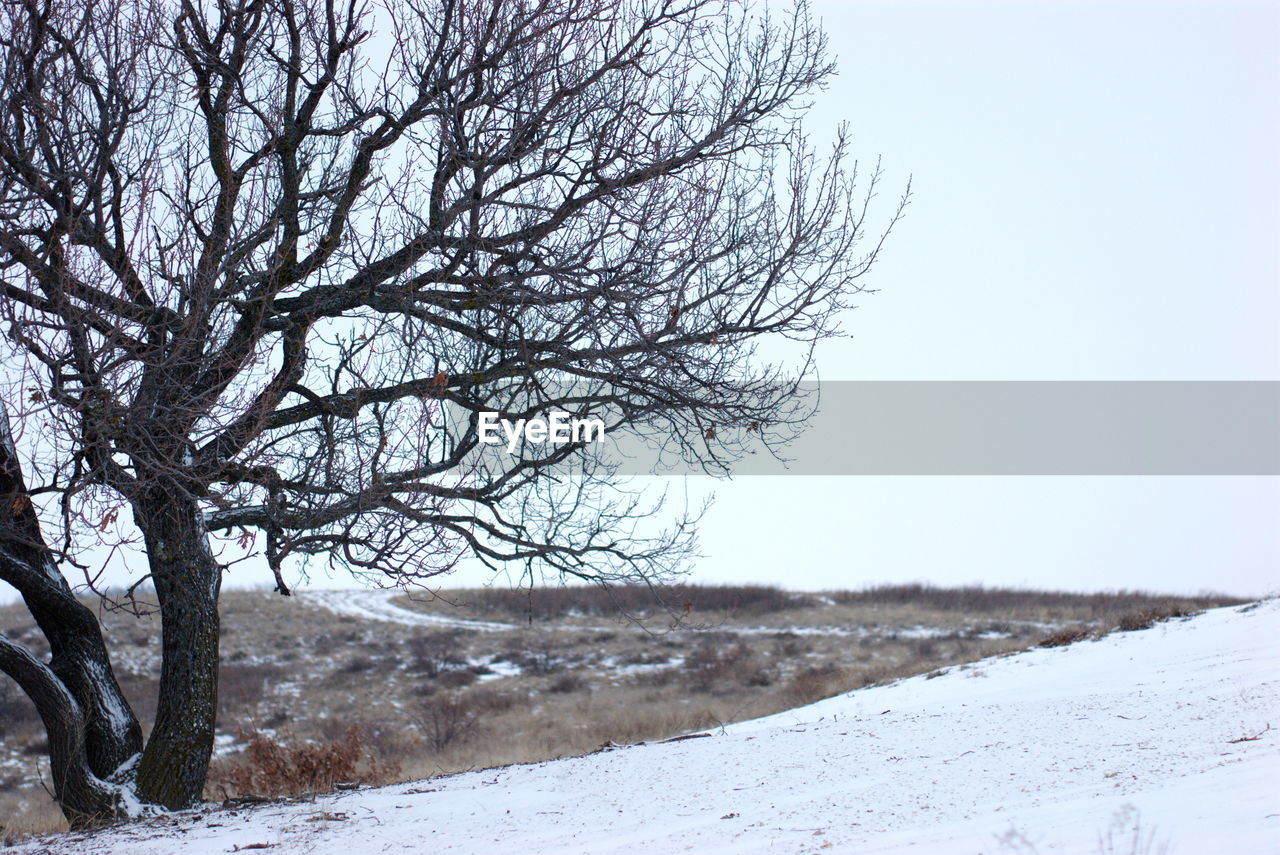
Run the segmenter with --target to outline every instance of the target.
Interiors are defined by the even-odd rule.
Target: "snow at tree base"
[[[798,709],[672,742],[618,748],[579,758],[469,773],[411,784],[341,793],[306,802],[227,811],[211,807],[93,834],[70,834],[29,842],[15,851],[26,853],[222,853],[255,846],[271,853],[672,853],[859,852],[877,853],[1130,852],[1137,832],[1137,851],[1181,853],[1278,853],[1280,843],[1280,602],[1271,599],[1060,648],[1037,649],[844,695]]]

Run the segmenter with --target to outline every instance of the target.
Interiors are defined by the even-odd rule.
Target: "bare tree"
[[[180,808],[200,799],[215,729],[220,574],[210,538],[260,539],[283,594],[285,561],[317,557],[398,583],[432,578],[470,554],[495,567],[515,562],[595,581],[659,577],[678,570],[693,541],[687,518],[656,531],[651,506],[629,490],[594,444],[523,442],[514,454],[480,441],[480,413],[527,420],[560,411],[649,439],[688,461],[722,470],[752,436],[781,442],[810,410],[795,389],[816,342],[830,335],[906,201],[905,195],[873,234],[864,227],[879,170],[858,188],[843,129],[827,155],[814,152],[798,125],[808,97],[832,76],[824,38],[804,7],[775,18],[731,0],[413,0],[378,7],[356,0],[6,0],[0,32],[0,272],[8,346],[5,401],[41,441],[22,440],[39,483],[28,494],[13,446],[6,446],[6,507],[25,509],[6,524],[0,574],[26,597],[46,632],[69,637],[48,668],[4,640],[0,665],[36,699],[51,730],[83,719],[84,761],[73,744],[57,761],[108,794],[92,805],[59,790],[69,816],[119,812],[110,782],[129,787],[138,726],[118,694],[93,616],[78,612],[60,569],[126,506],[142,536],[162,619],[162,665],[155,725],[136,765],[136,791],[144,802]],[[28,506],[43,493],[58,500],[60,545],[47,548]],[[753,342],[768,334],[798,342],[798,358],[784,367],[757,357]]]

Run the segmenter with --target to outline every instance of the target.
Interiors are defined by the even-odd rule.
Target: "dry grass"
[[[1011,613],[1028,609],[1077,612],[1085,609],[1094,617],[1151,605],[1158,602],[1180,601],[1215,602],[1222,598],[1177,598],[1135,591],[1084,594],[1080,593],[996,588],[977,586],[944,587],[916,584],[874,586],[855,591],[837,591],[830,595],[839,603],[907,604],[951,611]]]
[[[1195,613],[1194,609],[1189,607],[1185,604],[1174,602],[1166,602],[1137,609],[1121,615],[1116,621],[1115,628],[1119,631],[1134,631],[1148,628],[1156,623],[1175,618],[1188,616]]]
[[[310,796],[331,792],[339,785],[375,784],[392,782],[399,773],[399,766],[394,760],[377,756],[367,743],[364,730],[358,725],[350,725],[339,738],[320,741],[285,742],[257,731],[244,734],[242,738],[248,743],[242,754],[233,761],[215,765],[207,787],[221,793],[223,798],[242,797]]]
[[[54,801],[44,791],[37,793],[21,794],[11,793],[0,795],[0,844],[7,846],[15,845],[26,837],[68,831],[69,825]]]
[[[314,605],[261,592],[224,593],[219,743],[206,798],[314,793],[344,782],[379,783],[588,753],[609,745],[656,740],[789,709],[854,689],[1042,644],[1062,643],[1238,600],[1224,597],[1170,598],[1127,592],[1115,595],[900,586],[800,595],[760,586],[684,586],[655,593],[647,588],[455,591],[398,601],[407,607],[444,615],[514,622],[514,629],[494,632],[424,628],[339,616]],[[66,827],[39,783],[41,728],[33,708],[7,680],[0,680],[0,821],[10,836]],[[156,618],[104,611],[104,628],[123,687],[147,726],[154,707],[159,625]],[[26,614],[17,606],[0,608],[2,631],[36,641]]]
[[[1088,627],[1072,626],[1055,631],[1040,641],[1038,647],[1060,647],[1072,644],[1090,637],[1093,633]]]
[[[816,601],[812,595],[785,591],[776,587],[760,585],[679,585],[665,586],[622,585],[609,587],[582,586],[528,589],[493,588],[467,589],[448,592],[447,600],[467,605],[479,615],[541,621],[578,616],[614,617],[621,614],[639,616],[654,614],[681,616],[693,611],[719,612],[735,616],[757,616],[813,606]]]

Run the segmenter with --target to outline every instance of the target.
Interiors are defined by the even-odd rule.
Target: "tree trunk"
[[[88,738],[87,717],[71,692],[51,669],[20,645],[0,636],[0,669],[13,678],[34,703],[46,728],[55,796],[63,812],[73,827],[82,827],[106,820],[124,817],[130,813],[126,787],[105,780],[91,771],[86,749]]]
[[[10,675],[33,700],[47,729],[56,795],[69,820],[78,825],[95,818],[119,816],[119,789],[106,782],[123,783],[142,747],[141,729],[116,680],[96,616],[76,599],[45,544],[11,436],[6,408],[0,401],[0,578],[18,590],[49,644],[52,658],[46,666],[20,645],[0,637],[0,670]]]
[[[142,751],[142,730],[115,678],[96,618],[90,610],[74,599],[53,610],[24,597],[33,616],[49,641],[52,652],[50,667],[66,686],[84,712],[86,733],[86,754],[90,768],[99,778],[111,778]]]
[[[141,799],[173,809],[185,809],[200,801],[213,746],[217,699],[219,627],[218,600],[222,572],[211,553],[201,511],[195,499],[176,484],[155,487],[135,508],[135,516],[143,534],[162,617],[162,666],[155,722],[138,770],[138,788]]]

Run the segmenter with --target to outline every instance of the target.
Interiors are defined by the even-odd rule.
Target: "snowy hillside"
[[[1064,648],[1040,649],[848,694],[793,711],[678,741],[606,750],[587,757],[488,771],[253,809],[199,811],[92,835],[71,834],[31,842],[16,851],[68,853],[221,853],[250,848],[276,853],[708,852],[1125,853],[1280,853],[1280,601],[1257,605],[1228,608]]]

